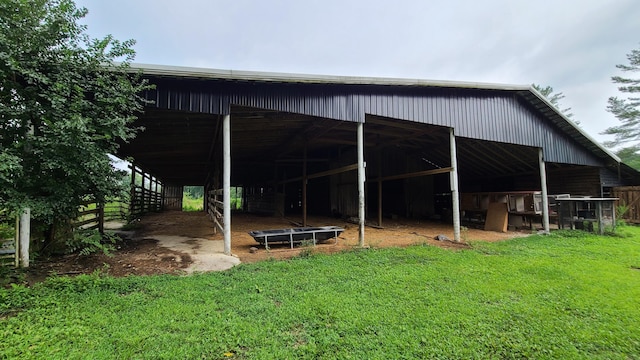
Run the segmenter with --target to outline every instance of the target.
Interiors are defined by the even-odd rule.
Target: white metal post
[[[454,241],[459,242],[461,241],[460,220],[459,194],[458,185],[457,158],[456,143],[454,131],[454,128],[450,128],[450,142],[451,162],[450,183],[452,199],[452,210],[454,233]]]
[[[543,154],[543,149],[539,148],[538,154],[539,160],[540,175],[542,198],[542,219],[543,223],[544,233],[548,234],[550,232],[549,219],[549,208],[547,191],[546,168],[544,159]]]
[[[305,227],[307,226],[307,185],[308,181],[307,174],[307,155],[308,150],[306,141],[305,141],[303,158],[302,183],[302,226]]]
[[[19,234],[20,242],[19,250],[20,254],[20,260],[22,267],[29,267],[29,256],[30,234],[30,208],[25,208],[20,216],[20,236]]]
[[[364,148],[364,144],[363,123],[357,123],[357,136],[358,170],[358,195],[359,217],[359,246],[363,248],[365,243],[364,240],[365,214],[365,175]]]
[[[230,115],[228,114],[223,116],[223,220],[224,250],[224,254],[231,255],[231,219],[230,196],[231,168],[231,150]]]

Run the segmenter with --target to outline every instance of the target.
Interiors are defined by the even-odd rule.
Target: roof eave
[[[364,77],[301,74],[289,73],[265,72],[212,69],[133,63],[130,68],[135,71],[141,71],[144,75],[178,77],[184,77],[204,79],[220,79],[248,81],[303,83],[361,85],[413,86],[484,89],[489,90],[516,90],[520,91],[529,89],[529,85],[513,85],[489,83],[415,79],[399,78]]]
[[[530,86],[528,90],[551,109],[555,112],[557,116],[561,118],[566,123],[575,131],[595,145],[603,152],[617,162],[620,163],[621,159],[616,155],[609,150],[588,134],[580,127],[573,121],[566,116],[543,95],[536,90],[533,86]]]

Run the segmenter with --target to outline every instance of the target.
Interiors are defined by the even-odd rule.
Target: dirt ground
[[[160,246],[153,236],[162,235],[173,235],[222,241],[222,233],[214,234],[214,226],[204,212],[189,212],[171,211],[147,215],[136,221],[130,226],[133,230],[122,232],[123,240],[117,244],[117,250],[110,256],[95,254],[87,256],[73,255],[36,259],[26,275],[26,282],[33,283],[42,280],[51,274],[68,275],[91,273],[97,270],[115,276],[163,274],[183,272],[192,262],[190,255]],[[297,226],[287,219],[238,213],[232,215],[232,253],[245,263],[250,263],[272,258],[284,259],[296,256],[302,251],[309,251],[310,247],[298,246],[293,249],[287,244],[270,245],[268,250],[253,239],[247,232],[254,230],[283,229]],[[375,248],[383,247],[406,246],[425,243],[446,248],[457,249],[468,247],[465,243],[454,243],[450,241],[440,241],[433,239],[438,235],[444,235],[449,238],[453,239],[453,230],[450,224],[404,219],[393,220],[387,219],[384,224],[384,229],[366,227],[365,232],[366,245]],[[333,239],[310,249],[315,252],[332,253],[354,248],[358,243],[358,226],[339,219],[324,217],[309,217],[307,226],[339,226],[345,229],[336,243]],[[518,236],[527,235],[527,232],[516,232],[500,233],[470,228],[462,231],[463,242],[475,240],[490,241],[497,241]],[[251,253],[251,248],[258,248],[255,252]]]

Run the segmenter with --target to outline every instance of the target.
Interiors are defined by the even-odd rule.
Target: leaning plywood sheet
[[[506,203],[489,203],[485,224],[484,231],[493,231],[506,232],[508,225],[508,211]]]

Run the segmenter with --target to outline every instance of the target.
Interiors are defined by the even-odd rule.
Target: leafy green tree
[[[204,197],[204,187],[202,186],[185,186],[184,188],[184,192],[194,199],[199,199]]]
[[[52,229],[54,224],[75,217],[78,205],[89,196],[100,202],[122,190],[121,173],[111,166],[108,154],[116,151],[118,141],[126,141],[134,137],[137,130],[131,125],[145,104],[139,94],[149,86],[136,75],[131,74],[129,65],[134,57],[133,40],[119,41],[110,36],[100,39],[91,39],[85,32],[87,28],[77,22],[87,14],[87,9],[76,7],[72,0],[1,0],[0,5],[0,207],[16,212],[25,207],[31,208],[32,215]]]
[[[564,99],[565,95],[561,92],[554,93],[554,89],[550,86],[543,87],[537,84],[532,84],[532,87],[536,90],[542,95],[563,114],[568,118],[572,118],[573,114],[570,112],[572,108],[565,108],[563,109],[560,103],[560,100]],[[579,124],[577,121],[574,123]]]
[[[637,169],[640,169],[640,98],[635,94],[640,93],[640,79],[635,79],[618,76],[613,76],[612,81],[619,85],[618,90],[627,96],[622,98],[616,97],[609,97],[607,110],[613,114],[621,123],[621,125],[610,127],[605,130],[602,134],[614,135],[614,139],[604,144],[612,148],[623,146],[620,150],[617,151],[617,155],[627,164]],[[616,67],[626,73],[634,73],[640,71],[640,50],[633,50],[627,56],[629,63],[628,65],[616,65]]]

